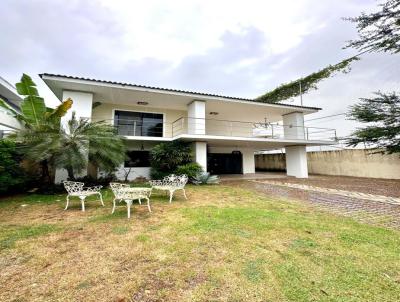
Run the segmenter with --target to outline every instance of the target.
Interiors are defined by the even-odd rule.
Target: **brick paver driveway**
[[[304,201],[319,209],[341,215],[352,217],[361,222],[382,226],[395,229],[400,229],[400,204],[396,204],[397,197],[395,202],[386,202],[380,198],[374,199],[371,194],[371,199],[350,197],[338,194],[319,192],[286,186],[282,183],[277,185],[270,181],[260,180],[258,181],[248,181],[232,182],[231,184],[243,186],[266,194],[284,198]],[[346,191],[351,191],[348,187]],[[323,184],[318,187],[323,187]],[[360,190],[353,190],[356,192]]]

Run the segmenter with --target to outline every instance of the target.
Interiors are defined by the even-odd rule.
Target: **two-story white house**
[[[5,101],[8,105],[18,111],[19,111],[19,106],[22,99],[17,92],[14,86],[1,77],[0,78],[0,98]],[[0,108],[0,138],[12,132],[21,127],[20,123],[13,117],[4,110]]]
[[[302,178],[308,178],[306,150],[306,146],[327,145],[336,143],[336,133],[334,129],[304,127],[304,116],[319,111],[319,108],[281,104],[262,103],[255,100],[202,93],[154,87],[52,74],[40,74],[42,79],[61,101],[69,97],[74,101],[71,111],[75,111],[78,117],[89,118],[95,121],[104,120],[114,125],[118,134],[124,137],[127,147],[127,159],[116,175],[123,178],[125,168],[132,168],[130,179],[141,176],[149,178],[149,152],[157,143],[178,140],[193,143],[194,158],[205,170],[213,174],[240,174],[255,173],[254,152],[262,150],[270,150],[284,147],[286,151],[287,175]],[[58,175],[58,180],[66,179],[66,175]]]

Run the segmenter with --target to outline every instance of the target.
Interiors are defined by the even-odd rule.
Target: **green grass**
[[[114,234],[121,235],[128,233],[130,229],[128,226],[117,226],[113,227],[112,231]]]
[[[84,300],[89,296],[94,300],[117,300],[122,297],[129,301],[349,301],[400,301],[400,232],[359,223],[354,220],[318,211],[296,202],[273,199],[238,187],[218,186],[191,187],[187,189],[190,200],[186,201],[178,194],[171,205],[167,197],[160,193],[152,197],[153,213],[149,214],[146,208],[135,204],[130,221],[126,217],[126,206],[120,206],[112,216],[110,194],[106,199],[106,208],[101,207],[95,202],[89,204],[84,214],[78,206],[64,212],[62,203],[53,202],[39,203],[29,196],[31,207],[15,206],[27,202],[28,196],[6,201],[0,213],[0,256],[13,254],[6,266],[0,262],[0,269],[7,269],[7,275],[19,274],[19,281],[12,283],[19,288],[13,291],[7,278],[0,275],[0,300],[23,299],[23,293],[29,292],[30,276],[46,268],[46,274],[37,274],[35,284],[46,284],[45,280],[52,279],[52,284],[34,292],[32,298],[38,300]],[[30,256],[30,262],[19,263],[17,259]],[[52,241],[45,240],[53,233]],[[96,284],[104,284],[100,291]],[[15,244],[23,240],[25,245]],[[37,195],[38,200],[46,199]]]
[[[246,262],[243,271],[244,276],[250,281],[255,282],[259,282],[264,279],[265,279],[265,272],[264,274],[265,269],[264,265],[265,261],[264,259],[259,259],[255,260],[250,260]]]
[[[12,225],[8,226],[3,226],[0,232],[0,249],[6,249],[13,248],[16,242],[21,240],[33,238],[46,235],[55,232],[60,231],[60,227],[55,225],[45,224],[41,224],[39,225],[30,225],[17,227]]]

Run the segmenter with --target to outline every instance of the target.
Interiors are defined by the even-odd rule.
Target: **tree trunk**
[[[90,162],[89,161],[87,170],[88,172],[88,176],[92,177],[90,178],[97,179],[98,177],[98,167],[94,164]]]
[[[75,180],[73,168],[71,166],[67,166],[66,168],[68,175],[68,179],[71,180]]]
[[[41,182],[47,184],[48,184],[52,183],[51,179],[48,165],[48,161],[46,160],[44,160],[40,163],[41,167]]]

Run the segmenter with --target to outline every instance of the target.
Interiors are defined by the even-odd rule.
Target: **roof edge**
[[[43,80],[44,77],[64,78],[64,79],[84,81],[93,82],[104,84],[125,86],[144,89],[149,89],[167,92],[176,93],[180,93],[189,94],[194,96],[211,97],[220,98],[228,100],[233,100],[249,102],[249,103],[262,104],[274,106],[279,106],[291,108],[299,108],[309,110],[314,110],[318,111],[323,109],[322,108],[316,107],[304,106],[287,104],[277,103],[271,103],[261,102],[254,99],[245,98],[206,93],[190,91],[176,89],[164,88],[152,86],[141,85],[129,83],[103,80],[82,77],[72,76],[57,74],[46,73],[42,73],[38,76]]]

